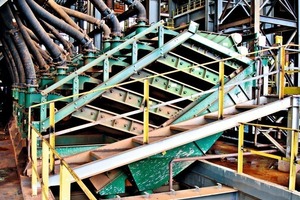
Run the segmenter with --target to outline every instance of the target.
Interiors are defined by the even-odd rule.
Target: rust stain
[[[250,175],[254,177],[274,183],[284,186],[288,187],[289,177],[289,173],[283,172],[277,170],[277,164],[278,164],[277,160],[255,155],[251,155],[249,156],[245,156],[244,158],[243,173]],[[212,151],[219,154],[222,153],[233,153],[238,151],[235,145],[224,142],[219,141],[213,146]],[[237,171],[237,158],[229,158],[225,159],[208,160],[216,164],[230,168]]]

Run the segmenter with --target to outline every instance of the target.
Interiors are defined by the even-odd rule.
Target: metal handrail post
[[[143,142],[144,143],[148,144],[149,142],[149,106],[149,81],[150,80],[146,79],[144,81],[144,120]]]

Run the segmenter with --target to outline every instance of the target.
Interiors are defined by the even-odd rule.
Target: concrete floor
[[[19,200],[23,199],[23,196],[21,191],[20,182],[20,178],[19,178],[15,162],[13,149],[9,136],[5,134],[3,128],[0,128],[0,160],[1,158],[0,167],[0,199],[7,200]]]

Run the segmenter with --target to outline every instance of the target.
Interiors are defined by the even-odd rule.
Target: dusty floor
[[[243,172],[254,177],[274,183],[284,186],[288,186],[289,178],[289,173],[283,172],[277,170],[277,164],[278,164],[277,160],[255,155],[250,155],[248,156],[244,156]],[[218,141],[214,144],[213,149],[217,154],[224,153],[236,153],[237,149],[236,145],[220,141]],[[236,170],[237,168],[237,158],[227,158],[229,159],[208,160],[214,163]]]
[[[20,180],[18,175],[16,166],[14,156],[12,145],[8,135],[5,135],[4,130],[0,128],[0,160],[1,158],[0,167],[0,199],[3,200],[22,200],[23,198],[20,185]]]

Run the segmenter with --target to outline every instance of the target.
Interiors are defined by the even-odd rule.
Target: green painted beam
[[[78,118],[91,122],[95,122],[99,120],[102,120],[102,122],[98,124],[104,126],[120,131],[129,133],[133,135],[139,135],[143,133],[143,122],[127,117],[120,118],[111,120],[107,120],[109,119],[118,116],[119,114],[107,111],[106,110],[95,107],[94,106],[86,105],[77,111],[72,114],[72,116]],[[149,131],[151,131],[158,127],[150,124],[149,126]]]
[[[184,97],[192,95],[201,92],[202,90],[196,88],[189,85],[176,80],[168,77],[166,76],[159,76],[159,73],[157,73],[148,69],[144,69],[135,74],[134,73],[131,77],[132,79],[141,80],[147,77],[156,76],[152,78],[150,78],[149,82],[150,86],[161,89],[165,92],[167,92],[171,93],[180,97]],[[191,102],[194,99],[190,99]]]
[[[131,90],[120,87],[115,87],[103,93],[102,98],[106,98],[120,103],[128,105],[134,108],[139,109],[143,106],[143,94],[138,93]],[[150,113],[166,118],[169,118],[173,116],[181,110],[181,108],[173,105],[167,105],[154,109],[150,110]],[[151,103],[151,107],[159,104],[163,102],[153,98],[150,98]]]
[[[170,67],[177,69],[185,73],[205,81],[213,85],[217,85],[219,77],[218,72],[214,70],[202,65],[198,63],[183,57],[174,53],[171,52],[160,58],[156,61]]]
[[[92,90],[96,91],[85,95],[83,95],[76,100],[57,111],[55,115],[55,121],[58,122],[64,118],[95,99],[105,92],[105,91],[108,86],[112,86],[117,84],[123,81],[156,60],[160,57],[167,53],[181,44],[190,38],[194,33],[187,30],[188,31],[183,32],[163,45],[163,46],[153,51],[146,55],[135,63],[128,67],[124,69],[120,72],[112,77],[107,81],[101,84]],[[49,126],[49,117],[41,122],[40,131],[46,130]],[[191,29],[197,29],[192,27],[197,25],[191,25]]]

